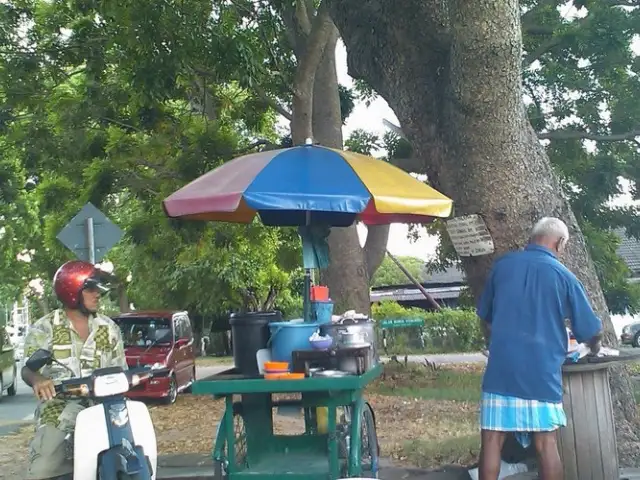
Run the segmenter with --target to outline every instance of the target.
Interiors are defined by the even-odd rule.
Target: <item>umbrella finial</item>
[[[308,146],[313,145],[313,142],[312,138],[309,137],[305,139],[305,145]]]

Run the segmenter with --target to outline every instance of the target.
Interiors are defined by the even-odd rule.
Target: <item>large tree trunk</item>
[[[318,21],[318,15],[322,15],[321,11],[314,17],[310,16],[307,28],[308,33],[306,38],[291,36],[296,38],[296,49],[299,64],[294,89],[292,132],[293,144],[302,144],[304,136],[312,136],[314,140],[322,145],[335,148],[343,148],[342,125],[335,57],[335,50],[339,32],[331,22],[329,26]],[[370,310],[369,278],[382,261],[388,236],[388,226],[371,228],[364,251],[361,247],[355,225],[347,228],[332,228],[328,241],[330,250],[331,261],[328,269],[322,273],[322,281],[329,286],[336,313],[341,313],[350,308],[368,314]],[[310,65],[309,59],[321,52],[317,65]],[[325,38],[320,42],[318,32],[324,32]],[[305,30],[302,25],[297,31]]]
[[[328,241],[330,252],[330,265],[322,274],[322,281],[329,286],[331,296],[336,304],[334,309],[337,314],[349,309],[369,313],[369,283],[364,261],[364,254],[359,242],[358,234],[355,226],[344,228],[332,228]],[[314,139],[322,145],[335,148],[343,148],[342,126],[335,58],[335,50],[338,34],[335,26],[315,76],[313,103],[313,127]]]
[[[518,0],[448,0],[326,0],[347,47],[350,75],[365,80],[385,98],[400,120],[403,130],[413,145],[419,163],[411,170],[426,173],[433,186],[454,199],[457,215],[477,213],[483,217],[492,235],[496,248],[495,255],[462,259],[470,287],[476,296],[481,293],[488,270],[496,256],[524,245],[534,222],[542,216],[558,216],[567,222],[572,237],[563,260],[585,285],[595,308],[605,324],[607,343],[615,344],[616,340],[602,291],[580,230],[548,159],[525,114],[521,86],[521,62],[522,50]],[[612,372],[611,385],[614,397],[619,452],[623,466],[636,464],[638,455],[637,413],[628,376],[622,368]]]

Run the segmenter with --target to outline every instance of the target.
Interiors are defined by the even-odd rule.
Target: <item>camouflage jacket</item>
[[[114,366],[127,368],[123,342],[120,329],[110,318],[100,314],[92,315],[89,320],[89,334],[87,339],[84,343],[73,327],[64,310],[56,310],[39,320],[31,326],[24,343],[24,354],[26,359],[40,348],[46,349],[52,352],[55,359],[75,373],[74,375],[60,365],[54,364],[43,367],[40,373],[56,382],[74,377],[81,377],[90,375],[95,369]],[[42,422],[58,426],[61,419],[57,418],[68,402],[60,398],[56,398],[39,406],[35,416],[39,424]]]

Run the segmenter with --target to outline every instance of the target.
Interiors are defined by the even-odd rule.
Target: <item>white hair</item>
[[[569,240],[569,233],[567,225],[563,221],[558,218],[552,217],[544,217],[535,224],[531,231],[530,237],[532,238],[548,237],[561,240],[565,243]]]

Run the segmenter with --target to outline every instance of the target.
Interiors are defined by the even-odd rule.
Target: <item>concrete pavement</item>
[[[158,480],[198,479],[203,480],[214,479],[212,461],[210,455],[192,454],[185,455],[171,455],[158,457]],[[381,458],[379,477],[386,480],[471,480],[466,468],[457,466],[445,467],[436,471],[428,471],[419,469],[398,467],[385,458]]]
[[[13,432],[32,420],[37,402],[30,388],[19,378],[17,386],[17,393],[15,397],[10,397],[3,395],[0,399],[0,436]]]

